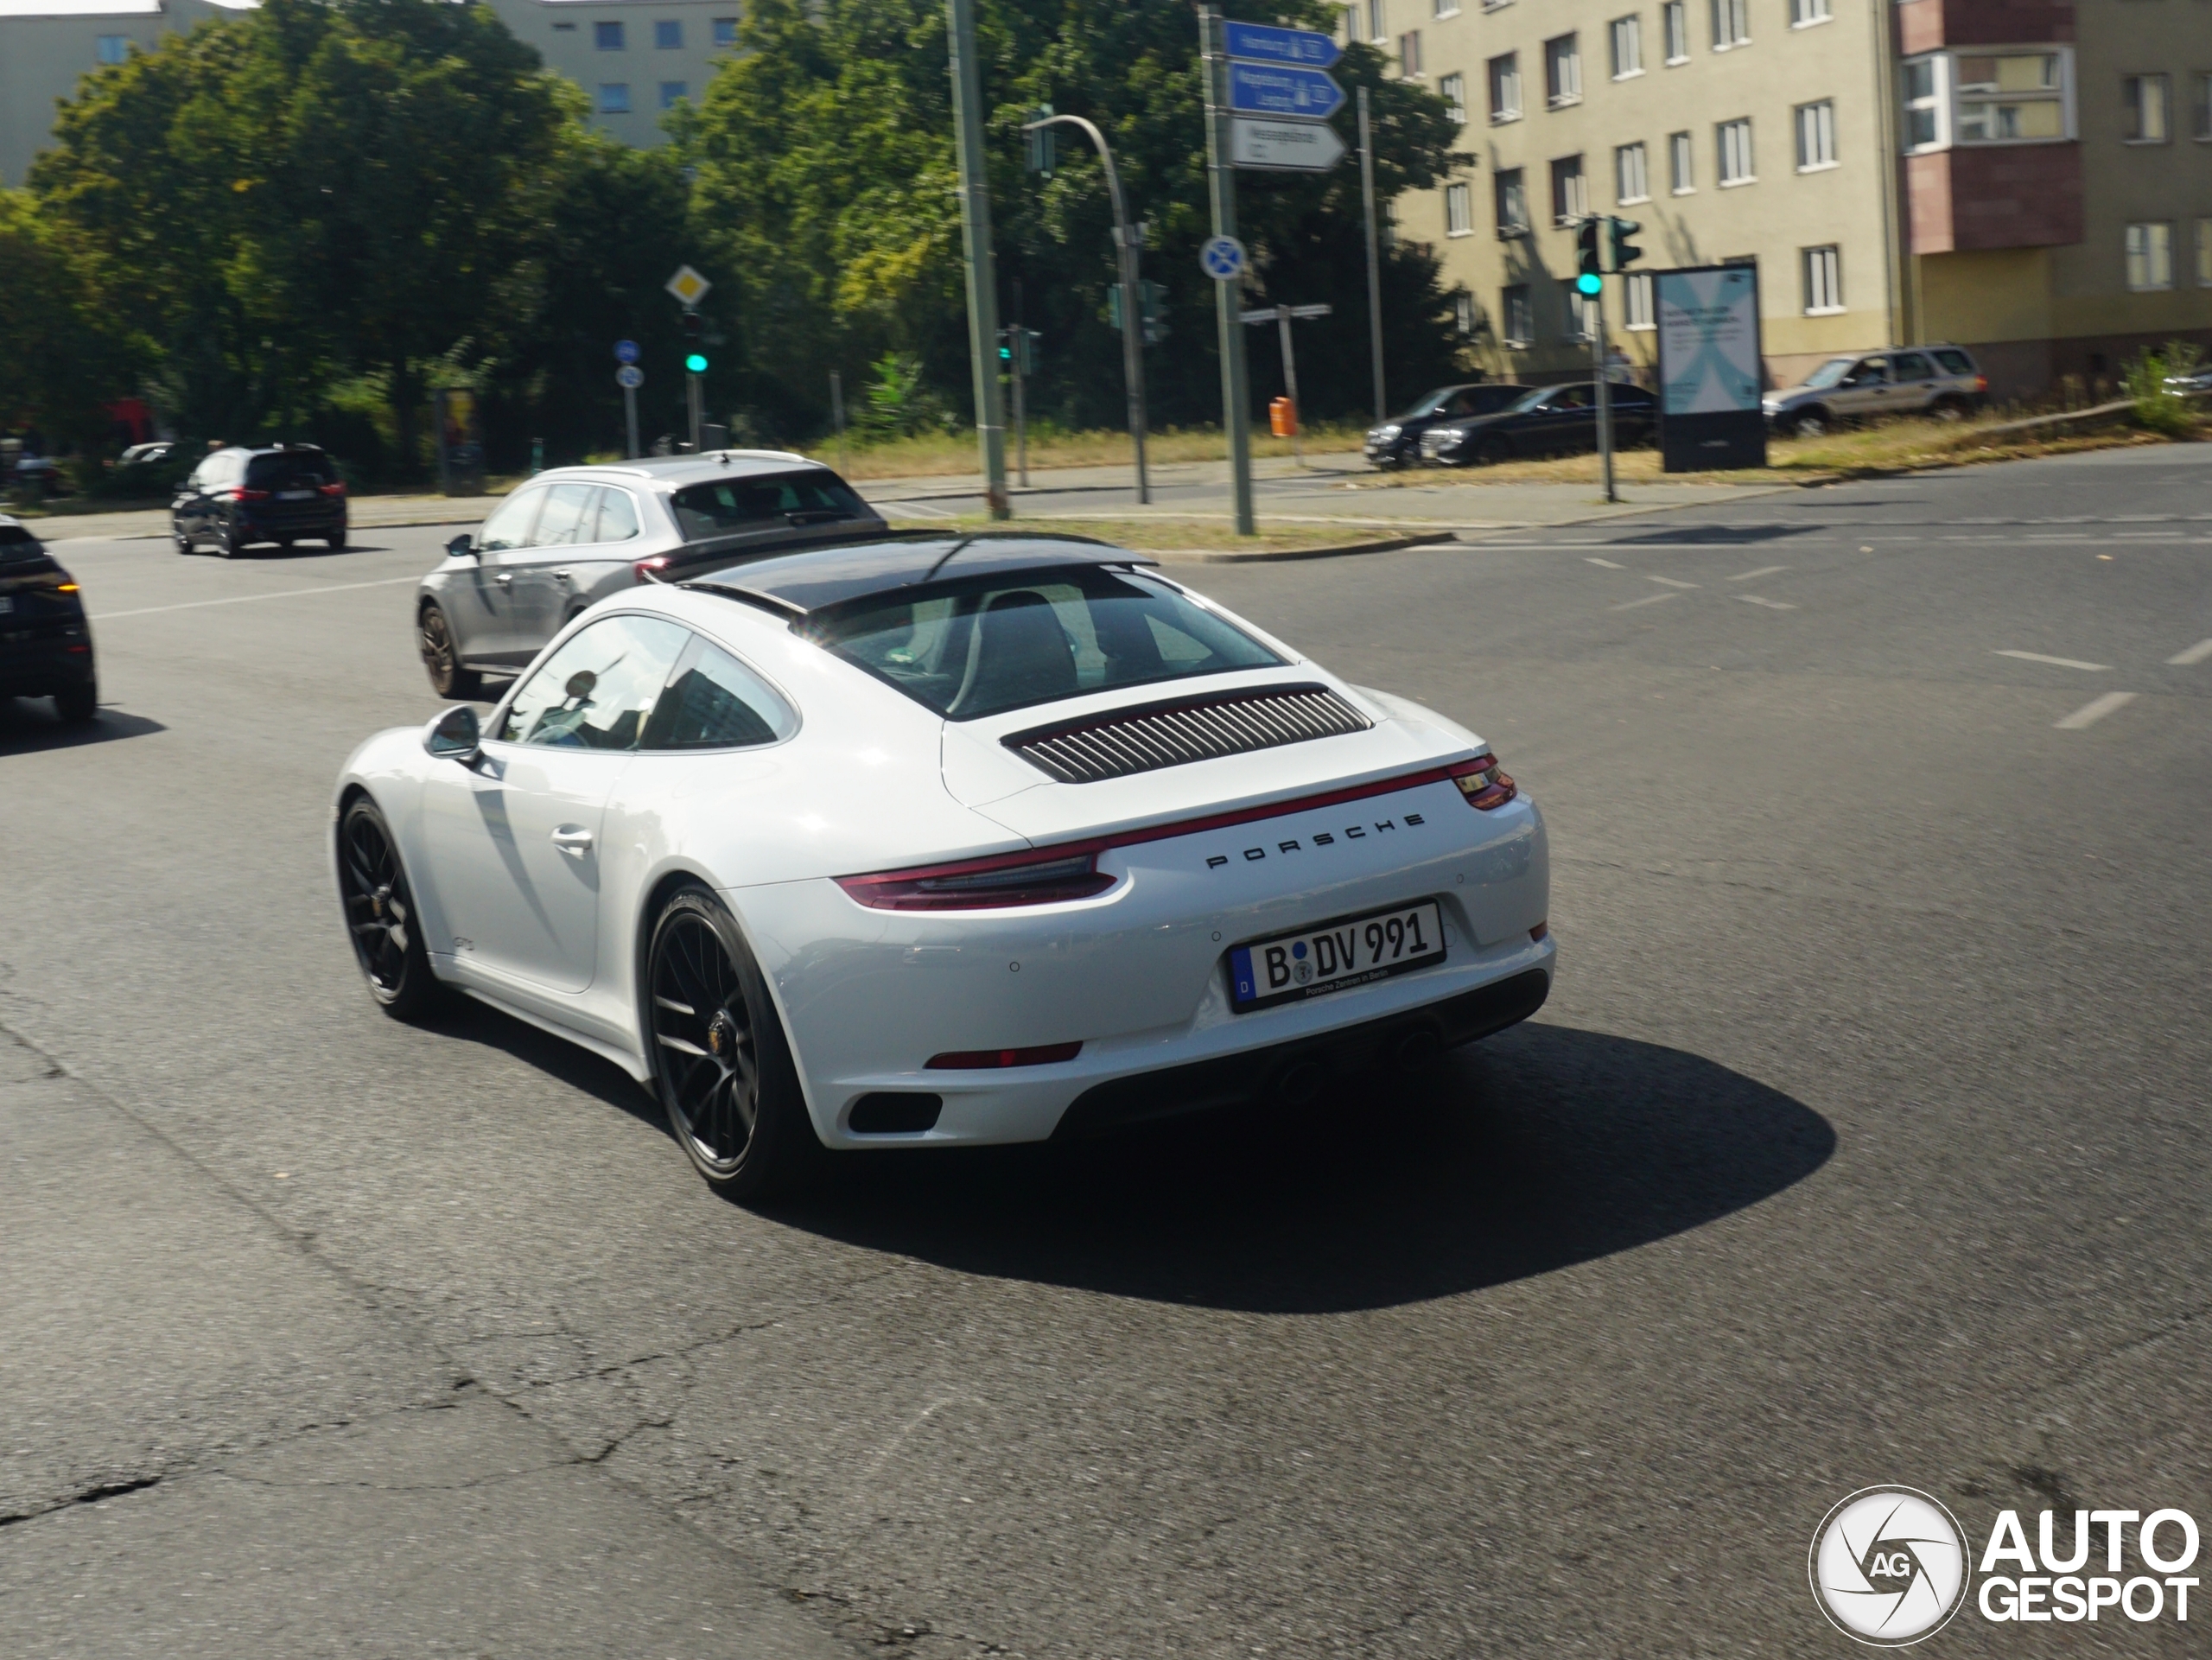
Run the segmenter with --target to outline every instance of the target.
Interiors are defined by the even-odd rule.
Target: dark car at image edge
[[[98,712],[98,688],[92,644],[79,585],[28,528],[12,518],[0,514],[0,698],[50,696],[61,720],[73,723],[92,721]]]

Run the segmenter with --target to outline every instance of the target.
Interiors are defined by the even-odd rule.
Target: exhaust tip
[[[1312,1059],[1293,1061],[1276,1078],[1274,1093],[1283,1104],[1295,1108],[1312,1105],[1319,1097],[1326,1078],[1322,1067]]]
[[[1406,1031],[1395,1041],[1391,1050],[1392,1063],[1398,1072],[1409,1073],[1425,1071],[1437,1060],[1443,1050],[1441,1037],[1433,1027],[1423,1026]]]

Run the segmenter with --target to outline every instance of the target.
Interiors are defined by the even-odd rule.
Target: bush
[[[2185,436],[2194,430],[2196,417],[2196,400],[2169,384],[2170,379],[2192,374],[2204,359],[2202,351],[2192,341],[2176,340],[2161,350],[2147,349],[2126,366],[2124,373],[2126,390],[2134,404],[2134,418],[2140,426],[2169,436]]]

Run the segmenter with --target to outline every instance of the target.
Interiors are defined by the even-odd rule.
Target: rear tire
[[[225,525],[217,532],[216,544],[219,554],[226,559],[232,559],[240,556],[245,545],[234,526]]]
[[[181,531],[173,530],[172,539],[175,551],[181,556],[188,556],[195,552],[195,545],[192,538]]]
[[[98,715],[98,696],[96,683],[88,681],[81,685],[72,687],[55,692],[53,699],[58,716],[65,723],[74,725],[86,724],[96,719]]]
[[[462,665],[448,620],[435,602],[423,605],[418,615],[418,646],[430,684],[440,696],[455,701],[474,701],[482,694],[481,676]]]
[[[1788,430],[1790,436],[1803,438],[1817,438],[1826,436],[1829,429],[1830,423],[1825,411],[1815,410],[1800,413],[1794,417],[1789,423]]]
[[[324,538],[327,548],[334,552],[346,550],[348,545],[348,534],[342,531]]]
[[[356,797],[342,814],[338,833],[337,879],[352,944],[373,998],[388,1015],[416,1022],[444,1006],[448,994],[429,968],[422,925],[391,828],[372,798],[364,794]]]

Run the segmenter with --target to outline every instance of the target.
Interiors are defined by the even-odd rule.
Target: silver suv
[[[1956,420],[1980,409],[1986,402],[1987,381],[1965,349],[1946,343],[1833,357],[1817,366],[1799,385],[1767,395],[1762,402],[1769,426],[1778,434],[1815,436],[1840,425],[1897,413],[1928,414]]]
[[[677,581],[690,566],[715,567],[885,531],[887,524],[836,472],[793,453],[730,449],[695,455],[555,469],[537,474],[500,502],[477,531],[454,537],[441,564],[421,582],[416,601],[418,645],[430,682],[442,696],[461,700],[480,696],[483,674],[512,675],[525,666],[567,622],[598,599],[645,581]]]

